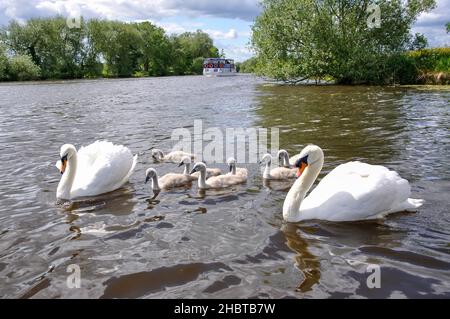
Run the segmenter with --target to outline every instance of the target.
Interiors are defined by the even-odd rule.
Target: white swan
[[[187,156],[191,158],[191,160],[195,160],[196,156],[193,154],[181,151],[174,151],[167,154],[164,154],[162,150],[158,149],[153,149],[152,152],[152,157],[155,162],[167,162],[176,163],[178,164],[183,158],[183,157]]]
[[[296,177],[296,170],[294,167],[293,169],[285,167],[277,167],[271,170],[270,168],[271,164],[272,158],[271,154],[265,154],[262,159],[261,158],[260,164],[265,163],[265,168],[263,174],[263,178],[269,180],[285,180],[292,179]]]
[[[290,168],[294,167],[296,161],[300,158],[300,154],[297,154],[292,157],[289,157],[289,153],[286,150],[282,149],[278,151],[278,157],[280,166],[288,168]]]
[[[248,175],[248,171],[246,168],[236,167],[236,161],[233,157],[229,157],[231,158],[228,158],[227,163],[229,167],[229,173],[227,174],[235,175],[239,175],[246,178],[246,180]]]
[[[152,180],[152,187],[153,191],[158,191],[178,187],[189,185],[191,184],[192,180],[190,176],[185,174],[169,173],[159,178],[155,169],[152,168],[147,169],[145,174],[146,176],[145,183],[148,183],[149,180]]]
[[[57,188],[56,194],[58,199],[70,200],[78,197],[93,196],[113,191],[121,187],[128,182],[137,162],[137,155],[133,156],[130,150],[126,147],[122,145],[114,145],[113,143],[105,141],[97,141],[87,146],[82,148],[77,152],[75,146],[68,144],[64,144],[60,150],[60,161],[58,161],[56,166],[60,169],[62,176]]]
[[[400,177],[396,172],[379,165],[371,165],[359,162],[350,162],[340,165],[326,175],[311,193],[305,198],[306,194],[313,184],[322,168],[324,161],[323,150],[319,147],[312,144],[303,149],[295,165],[298,169],[297,175],[299,177],[289,191],[285,199],[283,207],[283,216],[286,221],[293,222],[309,219],[316,219],[334,221],[350,221],[374,219],[383,217],[390,213],[401,211],[414,211],[423,204],[424,200],[408,198],[411,193],[408,181]]]
[[[198,178],[200,174],[199,172],[196,172],[191,175],[189,174],[190,172],[190,167],[192,162],[190,157],[189,156],[185,156],[178,165],[178,167],[185,165],[184,166],[184,174],[188,176],[193,180],[199,179]],[[221,170],[218,168],[207,168],[206,171],[206,179],[207,179],[212,176],[217,176],[222,174]]]
[[[216,189],[223,188],[231,186],[238,184],[245,183],[247,180],[247,176],[239,175],[234,175],[230,174],[214,176],[206,180],[206,166],[203,162],[199,162],[194,164],[191,174],[195,172],[200,172],[198,179],[198,187],[201,189]]]

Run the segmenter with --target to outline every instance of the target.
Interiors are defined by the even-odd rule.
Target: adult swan
[[[133,156],[131,152],[127,147],[120,145],[114,145],[113,143],[105,141],[97,141],[87,146],[82,148],[77,152],[76,148],[70,144],[63,145],[60,150],[60,155],[61,159],[57,162],[57,166],[60,170],[62,176],[57,188],[57,199],[69,200],[80,197],[93,196],[113,191],[121,187],[127,182],[135,167],[137,160],[137,155]]]
[[[349,162],[338,166],[322,179],[315,189],[305,198],[306,194],[311,187],[321,171],[324,161],[324,155],[322,149],[315,145],[309,145],[302,150],[294,166],[298,168],[297,174],[298,178],[288,192],[283,205],[283,218],[289,222],[296,222],[309,219],[316,219],[332,221],[351,221],[381,218],[390,213],[402,211],[414,211],[423,204],[423,200],[409,198],[411,192],[408,181],[400,177],[397,172],[388,170],[385,166],[371,165],[359,162]]]

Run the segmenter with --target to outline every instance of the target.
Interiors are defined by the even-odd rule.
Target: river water
[[[406,87],[276,86],[253,77],[244,75],[232,78],[185,77],[2,84],[0,90],[0,297],[8,298],[361,298],[450,297],[450,225],[449,202],[450,180],[449,113],[450,87]],[[417,213],[399,213],[375,222],[339,223],[312,221],[295,224],[283,223],[281,211],[287,187],[263,184],[260,165],[252,163],[240,164],[250,170],[247,184],[216,192],[199,192],[196,186],[161,193],[153,201],[148,185],[143,184],[145,168],[155,167],[160,175],[180,170],[173,164],[153,164],[150,158],[150,149],[157,147],[167,151],[173,146],[172,131],[181,127],[193,130],[194,120],[203,120],[203,127],[234,128],[280,128],[280,146],[295,154],[307,143],[315,143],[325,150],[325,165],[320,177],[341,163],[352,160],[385,165],[410,181],[414,198],[422,198],[427,201]],[[99,138],[128,146],[140,158],[135,172],[124,189],[69,206],[55,206],[55,193],[60,175],[55,165],[61,144],[87,145]],[[368,288],[367,279],[378,272],[381,288]],[[80,269],[81,288],[74,288],[70,271]],[[224,164],[211,164],[226,169]]]

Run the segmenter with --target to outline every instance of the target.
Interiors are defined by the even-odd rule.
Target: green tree
[[[252,57],[241,63],[240,63],[238,72],[239,71],[241,73],[254,73],[256,69],[257,65],[257,59],[256,57]]]
[[[416,33],[414,37],[411,42],[411,44],[409,49],[412,50],[421,50],[427,47],[428,45],[428,41],[424,35],[422,34]]]
[[[43,78],[74,78],[82,76],[83,40],[85,37],[85,24],[83,20],[81,22],[81,28],[69,28],[66,23],[66,19],[62,17],[57,17],[53,18],[37,18],[29,20],[23,25],[13,20],[7,28],[7,43],[10,48],[15,54],[24,55],[28,55],[32,58],[33,62],[41,68]]]
[[[322,78],[330,76],[340,83],[383,83],[390,74],[388,59],[405,51],[411,44],[410,28],[420,13],[430,10],[435,6],[435,0],[412,0],[407,2],[383,0],[377,1],[381,14],[381,26],[374,27],[369,24],[376,13],[370,6],[371,0],[325,0],[321,1],[305,0],[263,0],[263,13],[257,18],[253,27],[252,45],[258,56],[257,73],[277,79],[292,82],[310,78]]]
[[[8,68],[9,64],[7,55],[6,54],[6,46],[0,43],[0,81],[3,81],[8,79]]]
[[[142,56],[143,72],[148,75],[154,75],[159,76],[168,74],[168,66],[170,63],[170,55],[168,54],[170,51],[170,42],[163,29],[155,26],[148,22],[144,22],[137,25],[142,41]]]
[[[198,66],[198,58],[219,57],[219,52],[218,48],[214,46],[213,41],[208,34],[201,31],[200,29],[195,32],[187,32],[172,38],[172,43],[174,56],[174,60],[177,64],[174,69],[179,72],[181,72],[176,74],[201,74],[202,70]],[[193,64],[195,60],[197,64]]]
[[[446,30],[448,34],[450,31],[450,23],[449,21],[446,25]]]
[[[12,80],[17,80],[21,81],[28,80],[34,80],[39,78],[40,74],[40,68],[35,64],[30,56],[26,55],[17,55],[12,57],[9,64],[9,73]]]

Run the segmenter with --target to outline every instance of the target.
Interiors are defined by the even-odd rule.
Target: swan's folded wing
[[[322,179],[318,185],[304,201],[301,207],[302,210],[307,210],[312,208],[323,213],[322,218],[330,220],[357,220],[374,218],[381,214],[389,211],[400,202],[405,201],[408,197],[410,193],[409,183],[403,179],[394,171],[389,171],[386,167],[356,162],[351,162],[339,166]]]
[[[73,190],[80,189],[94,193],[103,193],[111,191],[118,188],[125,182],[124,179],[129,173],[133,165],[133,157],[131,151],[127,148],[121,145],[115,145],[109,142],[103,141],[98,141],[86,147],[81,148],[78,154],[78,166],[73,188]]]

